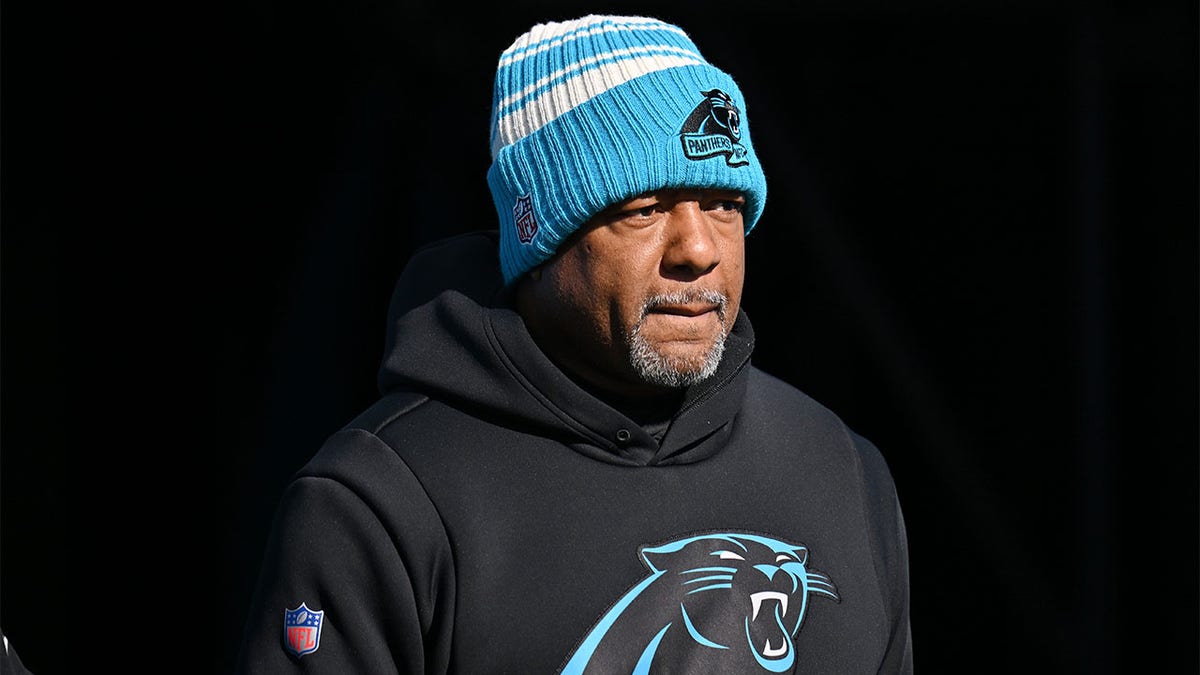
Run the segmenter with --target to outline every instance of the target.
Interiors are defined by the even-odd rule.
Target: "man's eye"
[[[653,216],[658,210],[658,205],[652,205],[650,206],[646,206],[636,210],[634,213],[634,215],[645,218]]]
[[[731,211],[741,211],[744,206],[744,202],[737,200],[723,200],[718,202],[716,208],[720,210]]]

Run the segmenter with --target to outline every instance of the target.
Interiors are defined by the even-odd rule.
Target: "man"
[[[750,139],[742,92],[730,76],[708,63],[681,28],[646,17],[592,16],[535,26],[501,55],[495,82],[490,185],[500,222],[499,232],[458,236],[415,253],[397,285],[378,402],[329,439],[287,488],[274,526],[238,666],[245,673],[911,673],[906,540],[900,508],[887,466],[876,448],[804,394],[752,366],[753,330],[741,306],[746,238],[764,210],[767,184]]]

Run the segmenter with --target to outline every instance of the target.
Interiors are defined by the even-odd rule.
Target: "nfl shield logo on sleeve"
[[[285,609],[285,649],[299,657],[314,652],[318,649],[321,631],[325,611],[310,610],[303,601],[297,609]]]

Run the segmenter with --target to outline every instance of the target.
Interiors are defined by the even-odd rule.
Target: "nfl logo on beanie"
[[[508,285],[553,255],[563,240],[606,206],[658,189],[681,187],[729,189],[745,194],[745,232],[755,227],[766,201],[766,180],[751,143],[741,90],[731,76],[710,64],[682,28],[652,18],[592,15],[577,20],[539,24],[515,40],[500,56],[495,80],[491,126],[492,163],[487,179],[501,225],[501,266]]]

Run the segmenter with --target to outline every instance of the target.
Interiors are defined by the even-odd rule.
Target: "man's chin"
[[[710,377],[717,370],[723,351],[723,341],[711,341],[707,344],[692,342],[674,342],[663,344],[655,344],[636,335],[630,350],[630,362],[643,380],[653,385],[677,388],[694,385]]]

